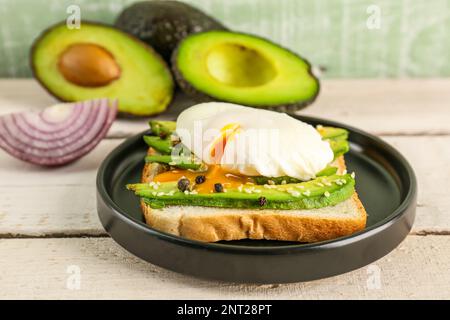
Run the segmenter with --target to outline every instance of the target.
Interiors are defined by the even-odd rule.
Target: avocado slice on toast
[[[127,188],[134,191],[136,195],[142,197],[147,204],[153,205],[159,208],[168,205],[180,205],[203,206],[237,208],[259,208],[282,209],[311,209],[334,205],[347,199],[354,193],[354,186],[355,182],[349,173],[345,175],[334,175],[326,177],[322,177],[305,182],[293,184],[273,185],[243,185],[241,190],[237,189],[228,189],[227,192],[208,193],[182,192],[177,188],[177,182],[165,182],[158,184],[147,184],[149,183],[127,185]],[[261,197],[265,198],[265,204],[261,204]]]

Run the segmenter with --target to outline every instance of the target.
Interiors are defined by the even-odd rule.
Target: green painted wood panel
[[[450,76],[450,0],[253,0],[189,0],[194,4],[221,20],[232,29],[258,34],[274,40],[306,57],[315,65],[323,66],[326,70],[324,77],[423,77]],[[28,53],[33,40],[44,28],[67,17],[66,8],[72,4],[80,5],[82,18],[111,23],[122,8],[134,1],[124,0],[0,0],[0,77],[25,77],[30,76]],[[368,28],[366,23],[373,23],[373,13],[380,10],[379,28]]]

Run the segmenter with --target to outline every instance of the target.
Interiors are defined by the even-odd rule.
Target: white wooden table
[[[380,136],[396,147],[409,159],[417,174],[419,185],[417,216],[412,232],[396,250],[374,263],[375,267],[367,267],[342,275],[312,282],[281,285],[242,285],[201,280],[171,272],[142,261],[128,253],[109,238],[99,223],[95,205],[95,177],[98,166],[107,153],[129,136],[147,128],[146,120],[119,120],[112,127],[107,137],[86,157],[68,166],[54,169],[42,169],[17,160],[0,151],[0,298],[194,298],[262,298],[314,299],[319,298],[450,298],[450,79],[428,80],[324,80],[319,100],[303,113],[332,119],[353,125]],[[6,80],[0,80],[0,113],[41,108],[55,102],[32,80]],[[79,270],[79,290],[73,282]],[[374,276],[380,280],[380,286],[371,285]]]

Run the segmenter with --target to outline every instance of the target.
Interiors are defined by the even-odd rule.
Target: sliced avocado
[[[266,184],[271,183],[275,185],[286,184],[298,183],[302,182],[302,180],[295,178],[287,176],[276,177],[254,176],[256,177],[252,177],[252,178],[257,185],[262,185]],[[336,174],[338,168],[333,166],[328,166],[316,174],[317,177],[328,176],[330,176]]]
[[[223,101],[261,108],[274,109],[279,111],[290,110],[297,110],[311,103],[319,93],[319,81],[311,72],[311,68],[308,61],[268,40],[252,35],[223,31],[210,31],[187,36],[179,45],[172,55],[172,67],[176,80],[183,91],[200,101]]]
[[[226,30],[226,28],[218,21],[196,8],[188,4],[176,1],[144,1],[133,4],[122,11],[115,23],[116,27],[137,37],[152,46],[169,62],[172,53],[179,41],[186,37],[187,35],[211,30]]]
[[[334,155],[334,159],[348,152],[350,148],[348,141],[344,140],[329,140],[330,146],[333,151]]]
[[[170,155],[150,155],[145,157],[145,162],[148,163],[154,163],[154,162],[166,164],[174,166],[181,169],[186,169],[197,170],[201,168],[202,164],[197,162],[195,162],[195,158],[193,157],[173,157]]]
[[[332,166],[328,166],[316,174],[317,177],[330,176],[335,175],[338,169],[339,168]]]
[[[33,45],[31,53],[31,66],[35,77],[51,94],[64,101],[77,101],[103,97],[119,99],[119,112],[139,116],[146,116],[160,113],[166,109],[172,98],[174,86],[170,71],[160,56],[150,47],[138,39],[112,27],[95,23],[83,22],[80,29],[69,29],[64,22],[53,26],[42,33]]]
[[[316,129],[322,137],[324,139],[343,140],[347,140],[348,138],[348,132],[347,130],[342,128],[332,127],[317,126]]]
[[[162,138],[169,136],[175,131],[176,127],[176,122],[174,121],[165,121],[151,120],[149,123],[151,129],[152,135],[160,136]]]
[[[348,174],[344,175],[334,175],[327,177],[322,177],[306,182],[273,186],[245,185],[243,190],[233,189],[228,189],[227,192],[213,193],[197,193],[189,192],[185,193],[178,190],[176,181],[160,183],[156,190],[153,184],[144,183],[127,185],[127,188],[134,191],[136,195],[142,198],[153,207],[162,207],[166,205],[186,205],[214,207],[247,208],[278,209],[310,209],[331,206],[348,199],[354,192],[354,186],[355,182],[351,175]],[[265,198],[264,204],[262,206],[260,199]]]
[[[160,152],[164,154],[170,154],[172,150],[172,147],[169,139],[163,139],[158,136],[144,136],[143,138],[147,145]]]

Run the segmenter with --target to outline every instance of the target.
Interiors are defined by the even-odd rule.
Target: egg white
[[[311,180],[332,161],[334,156],[331,148],[328,142],[322,140],[320,135],[314,127],[291,117],[284,113],[252,108],[228,103],[210,102],[195,105],[183,111],[177,119],[176,131],[184,145],[203,161],[208,164],[219,164],[226,170],[232,173],[237,173],[249,176],[255,176],[260,175],[270,177],[288,176],[304,180]],[[240,129],[232,133],[231,138],[227,139],[222,157],[218,159],[211,156],[211,152],[222,133],[221,129],[230,124],[236,124]]]

